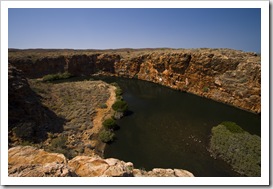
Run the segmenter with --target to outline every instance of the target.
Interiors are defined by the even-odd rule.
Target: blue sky
[[[212,9],[206,8],[196,9],[183,8],[173,9],[113,9],[44,9],[20,9],[10,8],[8,11],[8,22],[9,26],[8,31],[8,44],[9,48],[61,48],[84,49],[136,48],[158,48],[162,47],[177,48],[229,48],[247,51],[251,51],[260,52],[261,46],[261,9],[222,9],[218,8]]]

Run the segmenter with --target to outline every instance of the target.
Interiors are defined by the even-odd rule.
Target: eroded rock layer
[[[124,176],[137,177],[135,176],[144,177],[148,176],[151,177],[193,177],[193,174],[185,170],[179,169],[160,169],[156,168],[151,171],[145,171],[137,169],[134,169],[134,165],[130,162],[126,162],[116,159],[112,158],[104,159],[96,155],[90,156],[77,156],[71,160],[68,161],[63,154],[53,153],[46,152],[46,151],[29,146],[18,146],[9,149],[8,156],[9,165],[8,168],[8,175],[14,177],[126,177]]]
[[[9,62],[14,65],[25,73],[27,77],[34,78],[41,77],[46,74],[50,74],[67,71],[72,74],[79,76],[84,75],[91,75],[97,73],[140,79],[153,82],[179,90],[188,92],[241,108],[242,109],[257,113],[261,113],[261,66],[260,62],[261,58],[257,54],[228,49],[192,49],[186,50],[164,49],[134,50],[104,51],[93,52],[85,51],[77,52],[73,51],[69,51],[64,54],[61,50],[58,55],[42,51],[34,58],[28,54],[28,51],[24,51],[22,56],[16,56],[17,51],[9,56]]]

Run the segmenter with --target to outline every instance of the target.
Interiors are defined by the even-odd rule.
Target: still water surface
[[[107,146],[105,150],[105,158],[111,157],[134,163],[134,167],[149,170],[156,168],[179,168],[187,170],[191,172],[196,176],[224,177],[229,176],[239,176],[224,162],[220,160],[212,158],[207,150],[211,128],[224,121],[231,121],[235,122],[245,130],[252,134],[260,135],[261,129],[261,119],[260,115],[256,115],[230,106],[207,99],[190,94],[181,92],[156,84],[150,82],[132,79],[118,78],[104,78],[103,80],[107,82],[117,82],[124,92],[123,95],[124,100],[128,103],[131,114],[123,118],[117,122],[121,129],[115,132],[117,139],[115,142]]]

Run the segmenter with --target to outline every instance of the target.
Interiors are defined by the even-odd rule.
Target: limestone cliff
[[[8,85],[8,119],[9,141],[9,145],[16,145],[17,141],[21,139],[31,142],[38,142],[47,138],[47,132],[60,132],[63,130],[62,125],[64,121],[62,118],[56,116],[56,114],[41,104],[39,96],[31,90],[28,82],[21,71],[17,69],[13,66],[9,64]]]
[[[193,174],[185,170],[179,169],[154,169],[151,171],[145,171],[137,169],[134,169],[134,165],[130,162],[126,162],[113,158],[103,159],[96,155],[90,156],[77,156],[71,160],[68,161],[63,154],[53,153],[46,152],[46,151],[29,146],[18,146],[10,149],[9,148],[8,157],[9,164],[8,169],[8,175],[12,177],[123,177],[127,176],[134,177],[147,177],[145,176],[154,177],[193,177]]]
[[[229,49],[178,49],[145,49],[143,50],[119,50],[93,52],[85,51],[78,52],[70,51],[65,54],[58,51],[60,53],[53,56],[49,53],[43,51],[34,58],[28,55],[28,51],[24,51],[25,54],[21,56],[16,56],[16,52],[12,52],[9,57],[9,62],[24,72],[29,78],[41,77],[46,74],[62,72],[67,71],[75,75],[91,75],[96,73],[100,73],[106,75],[113,75],[123,77],[136,78],[161,84],[179,90],[184,91],[225,103],[246,110],[257,113],[261,113],[261,57],[254,53],[250,53]]]

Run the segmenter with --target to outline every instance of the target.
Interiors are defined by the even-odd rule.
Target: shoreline
[[[110,94],[109,98],[108,99],[105,103],[107,106],[107,108],[97,108],[96,110],[96,114],[93,120],[92,119],[93,125],[93,127],[92,128],[85,131],[85,135],[83,136],[83,140],[84,144],[89,144],[89,136],[92,135],[96,136],[96,140],[91,140],[91,145],[94,146],[95,153],[102,157],[104,156],[104,152],[106,145],[106,144],[101,141],[100,140],[98,137],[100,130],[101,132],[102,127],[102,123],[107,117],[111,117],[113,114],[112,106],[116,100],[115,89],[117,88],[114,86],[109,84],[109,86],[108,90]]]

